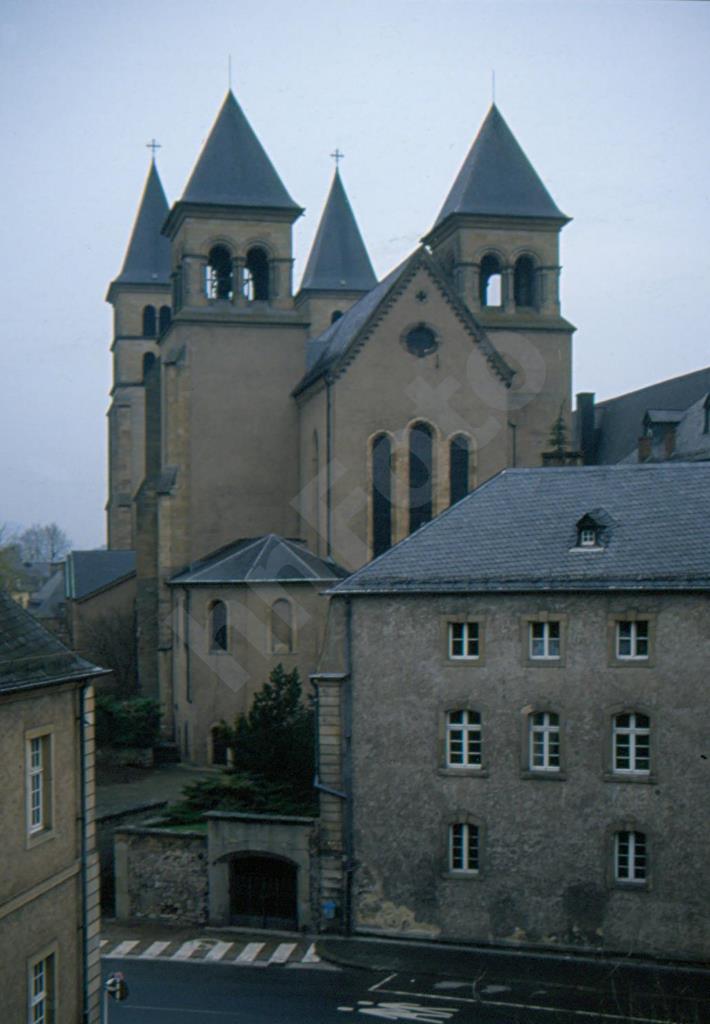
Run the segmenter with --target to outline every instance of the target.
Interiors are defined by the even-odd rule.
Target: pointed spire
[[[367,251],[336,166],[334,177],[301,283],[301,290],[352,291],[370,291],[377,282]]]
[[[227,95],[182,196],[182,201],[191,203],[258,207],[283,208],[300,211],[287,192],[276,171],[230,89]]]
[[[170,277],[170,244],[167,238],[161,235],[161,229],[168,213],[168,205],[155,163],[154,158],[151,163],[139,208],[121,272],[114,283],[129,284],[168,284]]]
[[[557,207],[496,106],[493,103],[470,150],[436,221],[436,227],[452,214],[463,214],[549,218],[565,221],[569,220]]]

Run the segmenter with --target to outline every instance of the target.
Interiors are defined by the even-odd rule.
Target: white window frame
[[[480,630],[478,621],[455,622],[451,621],[448,624],[448,655],[450,659],[459,661],[464,660],[477,660],[480,656]],[[463,652],[459,654],[454,653],[454,644],[460,644]],[[460,637],[455,636],[456,631],[460,631]]]
[[[648,845],[646,833],[628,830],[621,830],[614,833],[614,877],[616,882],[626,884],[642,885],[647,882],[648,872]]]
[[[479,712],[467,709],[453,709],[446,712],[446,768],[480,770],[482,766],[481,717]],[[452,747],[455,743],[460,746],[461,760],[454,760]],[[462,721],[456,722],[451,720],[454,715],[461,715]]]
[[[648,715],[635,712],[621,712],[614,716],[612,724],[612,769],[615,774],[650,774],[651,745],[650,740],[650,719]],[[629,719],[629,725],[625,726],[619,724],[619,720],[627,715]],[[628,758],[628,767],[622,767],[619,762]],[[639,767],[638,762],[642,760],[646,762],[646,767]],[[643,725],[638,722],[639,717],[643,719],[648,723]],[[625,742],[627,753],[623,754],[623,746]]]
[[[50,731],[36,731],[26,736],[26,820],[28,837],[34,837],[52,829],[52,792],[51,788],[52,770],[52,735]]]
[[[616,620],[616,659],[627,661],[632,660],[648,660],[650,647],[650,623],[648,619],[628,620]],[[622,643],[628,641],[629,653],[621,653]],[[645,653],[639,653],[639,645],[645,645]]]
[[[55,1017],[55,953],[50,953],[30,961],[28,972],[28,1024],[53,1024]]]
[[[581,547],[592,547],[597,545],[597,533],[596,529],[589,527],[580,528],[579,537],[579,543]]]
[[[465,822],[457,822],[449,825],[448,836],[448,865],[450,873],[474,875],[480,872],[480,843],[481,831],[478,825]]]
[[[559,772],[561,759],[559,715],[555,712],[545,711],[531,712],[528,716],[528,770],[532,772]],[[539,755],[540,763],[534,763]],[[541,717],[542,721],[535,721]]]
[[[529,656],[531,660],[559,660],[561,656],[561,623],[557,620],[550,621],[529,621]],[[542,653],[535,653],[535,645],[542,642]],[[551,635],[553,631],[550,627],[556,627],[556,636]],[[536,636],[536,632],[542,635]]]

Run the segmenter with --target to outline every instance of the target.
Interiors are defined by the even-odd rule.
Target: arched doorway
[[[298,929],[297,894],[297,881],[298,869],[296,864],[285,858],[263,854],[246,854],[232,857],[229,866],[230,920],[232,924],[252,927]]]

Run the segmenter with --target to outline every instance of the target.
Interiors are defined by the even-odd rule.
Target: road
[[[109,1001],[108,1024],[268,1024],[370,1024],[377,1021],[418,1021],[422,1024],[621,1024],[703,1024],[710,1019],[703,1001],[697,994],[673,1002],[654,996],[651,988],[635,997],[619,993],[617,1000],[600,999],[598,993],[582,985],[575,986],[497,984],[487,981],[371,971],[314,964],[269,965],[260,967],[199,961],[185,962],[114,958],[103,962],[104,974],[122,970],[129,986],[129,998],[124,1002]]]

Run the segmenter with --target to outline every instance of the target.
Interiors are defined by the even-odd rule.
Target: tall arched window
[[[493,254],[486,254],[480,263],[480,302],[482,307],[500,307],[502,303],[502,269],[498,257]]]
[[[432,518],[433,505],[432,501],[433,491],[432,471],[433,439],[432,429],[426,424],[421,422],[413,425],[409,435],[409,532],[413,532]]]
[[[525,255],[519,257],[515,264],[514,273],[514,298],[516,306],[523,307],[532,307],[536,306],[535,297],[535,268],[533,259],[529,256]]]
[[[392,456],[390,438],[385,434],[380,434],[373,440],[371,453],[372,483],[372,535],[373,557],[380,555],[392,545]]]
[[[291,653],[293,648],[292,608],[290,602],[285,599],[277,599],[271,607],[271,651],[276,654]]]
[[[265,301],[269,299],[269,263],[266,251],[262,247],[254,246],[247,253],[245,267],[244,293],[248,301]]]
[[[142,367],[143,373],[143,381],[144,381],[156,362],[156,356],[152,353],[146,353],[143,357]]]
[[[208,262],[206,269],[206,294],[209,299],[222,299],[231,300],[233,296],[233,273],[231,253],[224,245],[216,245],[209,251]]]
[[[215,601],[211,606],[209,614],[209,627],[210,651],[227,651],[228,644],[227,608],[224,602],[220,601]]]
[[[151,305],[143,307],[142,322],[142,334],[146,337],[154,337],[156,334],[156,314],[155,307]]]
[[[454,504],[467,494],[469,490],[469,441],[465,435],[457,435],[450,440],[449,451],[449,468],[450,504]]]
[[[159,316],[159,332],[161,335],[169,328],[171,321],[171,310],[169,306],[165,305],[160,307]]]

